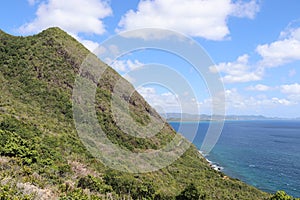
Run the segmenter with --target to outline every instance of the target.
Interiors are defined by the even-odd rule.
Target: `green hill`
[[[58,28],[51,28],[34,36],[24,37],[15,37],[0,31],[0,155],[0,199],[103,199],[107,198],[112,199],[130,198],[135,199],[176,199],[193,199],[191,194],[198,195],[202,199],[267,199],[269,194],[247,185],[238,180],[229,178],[222,173],[213,170],[193,145],[177,160],[169,166],[154,172],[135,174],[122,172],[110,169],[102,164],[99,160],[93,157],[83,144],[77,134],[73,118],[72,101],[72,91],[74,87],[75,78],[79,71],[79,67],[89,53],[80,43]],[[152,149],[158,149],[169,143],[176,133],[168,124],[155,136],[147,138],[137,138],[124,133],[115,123],[112,115],[111,102],[112,89],[117,80],[121,78],[113,69],[108,68],[98,83],[95,106],[99,124],[113,143],[135,152],[145,152]],[[131,97],[125,96],[119,100],[129,102],[130,112],[130,117],[140,124],[147,125],[151,118],[161,121],[159,116],[143,99],[136,91]],[[99,60],[98,64],[100,68],[107,65]],[[124,81],[126,87],[132,87],[128,82]]]

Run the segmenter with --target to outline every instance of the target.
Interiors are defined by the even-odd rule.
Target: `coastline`
[[[224,167],[220,166],[218,163],[211,161],[206,157],[209,155],[204,154],[202,151],[198,150],[198,151],[203,157],[203,158],[207,159],[206,160],[209,164],[211,168],[217,171],[222,172],[224,169]]]
[[[206,131],[210,123],[217,123],[215,122],[201,121],[200,126],[195,137],[192,142],[197,148],[199,155],[207,161],[207,167],[220,172],[229,177],[236,179],[253,186],[263,191],[270,193],[274,193],[279,190],[284,190],[290,195],[299,198],[300,187],[298,183],[299,179],[299,160],[297,161],[298,154],[291,150],[294,149],[299,150],[299,145],[300,139],[299,135],[300,125],[299,120],[293,120],[290,119],[286,120],[225,120],[225,124],[220,142],[221,146],[215,148],[213,152],[208,153],[200,151]],[[169,122],[176,129],[181,126],[184,126],[186,131],[183,135],[189,137],[189,123],[200,123],[198,122]],[[258,144],[260,144],[259,148],[253,149]],[[280,175],[274,177],[274,172]],[[285,156],[287,152],[290,156]],[[231,160],[228,163],[226,159]],[[278,149],[285,149],[283,151]]]

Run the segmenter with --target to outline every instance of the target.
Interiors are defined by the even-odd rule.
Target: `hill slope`
[[[78,137],[74,124],[72,108],[72,91],[77,73],[82,62],[89,53],[81,44],[58,28],[51,28],[35,36],[23,37],[15,37],[0,31],[0,159],[0,196],[9,199],[15,197],[26,199],[68,199],[93,199],[109,197],[116,199],[126,196],[135,199],[174,199],[182,191],[193,188],[198,191],[202,199],[266,199],[267,194],[237,180],[231,179],[213,170],[193,145],[175,162],[169,166],[158,171],[140,174],[125,173],[109,169],[91,155]],[[144,152],[150,149],[159,149],[169,142],[176,134],[172,128],[167,124],[156,136],[144,139],[131,136],[125,133],[115,124],[110,104],[112,91],[115,82],[121,78],[113,69],[108,67],[98,84],[95,106],[99,123],[109,139],[114,143],[135,152]],[[151,117],[162,120],[159,116],[143,99],[137,92],[130,97],[123,97],[122,101],[127,101],[130,105],[130,114],[139,124],[146,125]],[[99,61],[99,67],[107,65]],[[131,87],[126,81],[126,87]]]

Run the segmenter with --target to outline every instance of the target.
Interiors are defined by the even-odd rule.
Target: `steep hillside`
[[[183,195],[191,191],[198,192],[202,199],[266,199],[269,195],[237,180],[229,178],[223,174],[213,170],[193,145],[175,162],[166,168],[153,172],[137,174],[126,173],[110,169],[104,165],[89,152],[78,137],[73,119],[72,100],[72,93],[76,76],[79,72],[80,65],[89,53],[81,44],[58,28],[52,28],[42,32],[38,35],[26,37],[15,37],[0,31],[0,155],[0,199],[11,199],[15,197],[19,199],[93,199],[130,197],[134,199],[176,199],[185,199]],[[112,115],[111,104],[112,88],[121,77],[112,69],[108,68],[98,83],[95,106],[98,122],[107,135],[110,141],[134,152],[143,152],[164,147],[177,134],[167,123],[157,135],[147,138],[137,138],[123,132],[116,124]],[[158,114],[149,106],[139,94],[135,92],[132,96],[123,96],[121,100],[129,103],[130,115],[124,115],[132,118],[141,125],[147,125],[151,118],[162,121]],[[106,64],[98,60],[99,67],[106,67]],[[132,87],[128,82],[124,81],[126,87]]]

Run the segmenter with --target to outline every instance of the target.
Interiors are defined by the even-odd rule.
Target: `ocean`
[[[206,157],[214,165],[227,175],[239,179],[244,182],[267,192],[274,193],[279,190],[283,190],[295,197],[300,197],[300,121],[294,120],[260,120],[256,121],[226,121],[220,137],[217,143],[213,149]],[[210,123],[215,123],[217,122],[200,122],[195,138],[192,142],[200,149],[207,130]],[[175,130],[179,130],[179,126],[184,127],[182,134],[191,140],[189,128],[197,122],[169,122]]]

